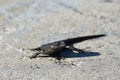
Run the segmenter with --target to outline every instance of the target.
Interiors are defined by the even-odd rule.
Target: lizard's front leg
[[[30,55],[30,59],[35,58],[41,53],[38,52],[36,53],[31,56]]]
[[[49,57],[55,57],[59,62],[61,59],[60,52],[56,52],[56,53],[49,54]]]
[[[30,59],[35,58],[40,54],[43,52],[41,51],[34,53],[30,58]]]

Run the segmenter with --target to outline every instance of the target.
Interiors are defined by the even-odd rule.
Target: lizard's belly
[[[57,53],[63,50],[62,49],[62,48],[57,49],[59,48],[49,48],[45,50],[44,53],[46,54],[50,54]]]

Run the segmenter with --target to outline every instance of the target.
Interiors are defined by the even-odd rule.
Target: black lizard
[[[60,56],[60,52],[61,52],[66,49],[69,49],[77,51],[80,53],[83,53],[84,51],[85,50],[75,48],[74,46],[73,48],[73,44],[87,40],[101,37],[105,36],[105,34],[101,34],[99,35],[93,35],[87,36],[79,37],[68,39],[58,41],[51,43],[46,44],[41,46],[41,47],[30,49],[32,51],[39,51],[37,53],[33,54],[30,58],[30,59],[35,58],[40,54],[47,54],[49,56],[56,56],[56,59],[60,60],[61,59]]]

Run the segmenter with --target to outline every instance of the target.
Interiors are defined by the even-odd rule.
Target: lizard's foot
[[[39,52],[34,54],[30,57],[30,59],[35,58],[40,54]]]
[[[87,52],[83,49],[77,49],[74,51],[80,52],[78,53],[83,53]]]

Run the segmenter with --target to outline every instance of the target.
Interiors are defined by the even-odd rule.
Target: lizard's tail
[[[101,35],[92,35],[88,36],[78,37],[70,39],[64,40],[65,44],[66,42],[67,44],[68,45],[80,42],[91,39],[102,37],[107,35],[103,34],[99,34]]]

